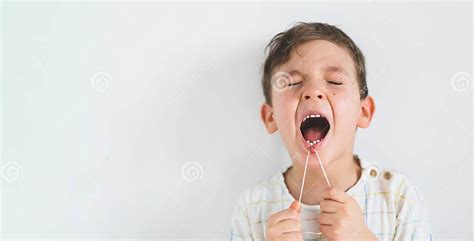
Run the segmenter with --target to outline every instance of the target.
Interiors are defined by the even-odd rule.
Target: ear
[[[262,120],[267,130],[267,132],[271,134],[277,131],[277,128],[275,120],[273,116],[273,109],[269,104],[265,103],[263,105],[262,103],[260,114]]]
[[[365,128],[369,127],[370,124],[372,119],[375,112],[375,103],[373,97],[369,96],[368,96],[363,100],[361,102],[361,108],[359,112],[359,118],[358,116],[357,126],[361,128]]]

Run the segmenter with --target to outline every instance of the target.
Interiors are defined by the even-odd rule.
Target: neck
[[[358,162],[354,157],[351,151],[337,159],[333,160],[328,164],[327,164],[322,160],[331,187],[341,190],[346,191],[356,183],[360,177],[361,173],[361,168]],[[322,199],[321,195],[322,191],[328,187],[325,177],[316,155],[310,155],[310,161],[312,164],[308,164],[302,198],[302,203],[313,205],[319,204]],[[298,201],[304,170],[304,159],[303,161],[303,165],[299,161],[294,162],[293,166],[284,173],[285,181],[291,195]],[[319,163],[316,165],[313,163],[315,162]]]

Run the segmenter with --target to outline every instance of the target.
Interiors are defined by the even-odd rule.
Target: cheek
[[[292,123],[291,121],[294,120],[295,113],[296,109],[298,103],[289,95],[284,93],[276,93],[272,101],[273,103],[274,115],[275,121],[279,127],[280,131],[282,131],[281,128],[282,125],[288,125]],[[289,128],[284,128],[287,129]]]
[[[333,109],[335,116],[337,122],[344,123],[343,128],[355,128],[357,121],[358,114],[359,108],[359,101],[360,103],[359,97],[351,93],[337,93],[332,97],[333,103]]]
[[[275,93],[274,97],[272,101],[277,109],[278,109],[282,112],[282,111],[287,113],[288,112],[291,110],[297,101],[295,101],[293,95],[292,97],[291,93],[281,92],[283,93]],[[283,113],[281,113],[281,114],[285,114]]]

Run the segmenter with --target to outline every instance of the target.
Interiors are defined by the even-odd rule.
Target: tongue
[[[308,128],[308,129],[304,131],[303,135],[305,139],[305,140],[314,141],[320,139],[322,134],[317,128]]]

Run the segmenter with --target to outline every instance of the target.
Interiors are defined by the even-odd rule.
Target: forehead
[[[308,73],[317,69],[326,69],[330,66],[340,68],[350,76],[355,78],[356,76],[355,65],[347,49],[343,48],[329,41],[323,40],[312,40],[298,46],[295,51],[293,50],[288,61],[281,65],[279,69],[299,69],[303,72]]]

